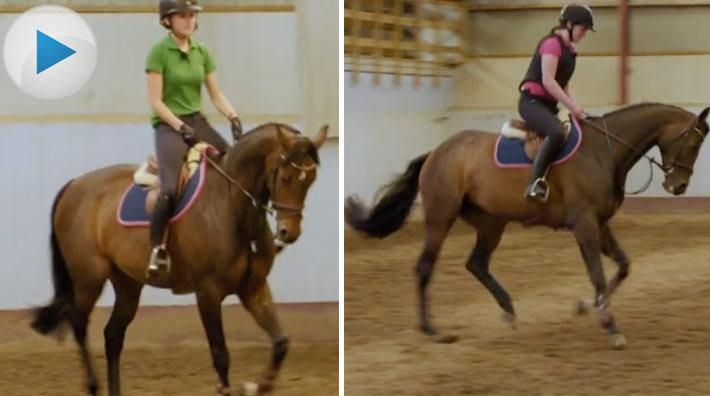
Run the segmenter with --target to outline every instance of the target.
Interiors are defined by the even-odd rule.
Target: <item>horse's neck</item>
[[[615,172],[618,176],[625,178],[633,165],[657,143],[660,134],[666,124],[672,121],[672,117],[653,116],[653,107],[646,109],[640,109],[634,113],[624,114],[620,113],[611,115],[606,119],[595,121],[595,124],[604,127],[611,134],[616,136],[631,147],[599,133],[600,138],[594,139],[602,146],[595,149],[600,150],[610,150]]]
[[[260,150],[253,142],[250,147],[242,147],[229,153],[222,162],[225,170],[232,178],[254,198],[258,200],[262,199],[266,191],[266,167],[267,157],[270,153],[264,150]],[[236,194],[233,200],[238,203],[246,203],[251,204],[251,200],[246,193],[237,187],[232,189],[232,194]]]

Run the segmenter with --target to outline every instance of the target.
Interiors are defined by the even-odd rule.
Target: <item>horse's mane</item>
[[[291,126],[286,124],[273,122],[268,122],[270,123],[265,123],[257,126],[250,130],[245,136],[247,136],[252,133],[255,132],[272,127],[278,128],[279,127],[287,130],[297,135],[301,135],[302,133],[298,130],[295,128]]]
[[[641,103],[632,104],[612,111],[607,113],[603,114],[603,117],[607,117],[617,115],[632,110],[654,107],[662,107],[675,109],[684,113],[689,113],[688,111],[680,107],[674,105],[666,104],[655,102],[639,102]]]
[[[267,131],[272,128],[277,129],[281,129],[293,133],[299,137],[294,146],[285,156],[284,161],[292,162],[305,155],[310,156],[316,164],[320,164],[318,151],[309,138],[302,138],[302,133],[297,129],[287,124],[272,122],[259,125],[247,132],[238,144],[244,144],[246,141],[259,136],[265,131]]]

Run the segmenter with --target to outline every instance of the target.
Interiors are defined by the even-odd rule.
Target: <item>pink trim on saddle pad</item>
[[[577,143],[573,149],[565,156],[553,162],[551,165],[558,165],[563,163],[567,161],[575,155],[581,145],[583,138],[583,132],[576,118],[571,118],[578,132],[578,139]],[[500,134],[499,135],[494,146],[493,155],[492,155],[495,163],[498,167],[508,169],[512,169],[531,168],[533,163],[504,164],[499,162],[497,157],[498,147],[503,136],[504,135]]]
[[[184,206],[182,210],[171,218],[169,223],[172,224],[178,221],[190,210],[197,200],[204,186],[206,175],[206,161],[205,156],[207,155],[203,150],[200,164],[198,184],[193,195],[191,197],[189,202]],[[146,227],[150,225],[150,221],[123,221],[120,216],[121,207],[128,193],[134,185],[132,182],[125,190],[121,199],[119,202],[116,213],[116,217],[119,224],[126,227]]]

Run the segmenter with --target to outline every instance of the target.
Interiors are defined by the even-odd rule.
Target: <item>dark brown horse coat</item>
[[[491,293],[505,312],[507,320],[514,320],[514,310],[509,295],[489,272],[490,257],[498,245],[507,223],[511,221],[570,229],[576,237],[595,291],[594,305],[598,308],[602,318],[602,325],[608,329],[612,346],[621,347],[625,342],[608,307],[611,294],[628,273],[629,260],[615,239],[608,221],[617,212],[625,197],[624,186],[629,169],[654,145],[660,148],[665,178],[663,185],[668,192],[678,195],[685,192],[701,145],[708,132],[707,116],[710,109],[706,108],[697,116],[675,106],[642,102],[585,122],[582,146],[572,159],[551,169],[549,176],[550,196],[546,204],[526,200],[523,195],[530,169],[512,170],[498,168],[491,157],[497,135],[480,131],[468,130],[454,135],[434,150],[411,161],[406,172],[382,189],[383,193],[370,209],[354,198],[346,200],[345,221],[355,229],[371,236],[384,237],[400,228],[408,216],[415,198],[420,190],[426,230],[425,244],[417,264],[420,316],[422,330],[442,341],[452,341],[453,337],[440,337],[429,321],[426,289],[443,242],[453,222],[459,217],[474,226],[478,232],[477,242],[466,264],[467,268]],[[620,270],[607,285],[601,264],[601,253],[613,258]]]
[[[283,243],[293,243],[300,234],[301,213],[307,192],[316,177],[317,151],[326,138],[327,127],[323,127],[313,140],[298,135],[296,131],[286,125],[266,124],[245,135],[221,160],[220,165],[226,173],[226,178],[209,166],[202,195],[189,212],[171,228],[167,244],[172,260],[172,270],[167,278],[149,281],[152,286],[172,288],[175,293],[195,293],[201,317],[208,337],[214,365],[219,377],[219,392],[229,394],[229,361],[221,321],[221,302],[228,295],[236,293],[257,322],[270,336],[274,346],[271,363],[259,381],[260,392],[270,389],[287,350],[288,343],[278,324],[266,278],[272,266],[276,252],[273,235],[268,225],[264,205],[271,201],[277,212],[277,239]],[[50,305],[37,311],[33,326],[42,333],[55,330],[64,319],[71,324],[82,352],[90,392],[95,394],[97,385],[86,342],[86,328],[91,311],[107,279],[111,281],[116,294],[114,310],[105,330],[110,395],[120,395],[119,361],[126,328],[135,315],[143,286],[150,251],[147,228],[125,228],[117,223],[116,212],[121,196],[131,181],[135,165],[116,165],[92,171],[68,183],[57,196],[52,213],[52,243],[55,298]],[[257,200],[256,206],[248,194]]]

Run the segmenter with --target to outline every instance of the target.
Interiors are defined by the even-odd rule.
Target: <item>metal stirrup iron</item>
[[[146,277],[150,277],[162,272],[169,273],[171,268],[171,260],[169,254],[168,254],[164,244],[156,246],[152,249],[149,261],[149,264],[146,271]]]

